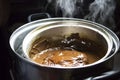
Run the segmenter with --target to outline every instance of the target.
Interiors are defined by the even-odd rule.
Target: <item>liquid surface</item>
[[[32,59],[36,62],[40,64],[42,64],[52,66],[57,66],[68,67],[83,66],[94,62],[100,58],[97,58],[96,56],[89,54],[85,54],[87,53],[80,52],[73,50],[65,50],[53,49],[50,49],[43,51],[39,54],[36,54]]]
[[[98,44],[93,41],[87,39],[83,39],[79,37],[79,34],[75,33],[77,34],[71,34],[70,36],[62,38],[57,39],[49,38],[50,39],[44,38],[40,38],[35,41],[32,45],[32,49],[30,51],[29,55],[32,60],[40,64],[51,66],[54,66],[69,67],[82,66],[93,63],[97,61],[102,58],[105,54],[106,53],[106,49],[102,46]]]

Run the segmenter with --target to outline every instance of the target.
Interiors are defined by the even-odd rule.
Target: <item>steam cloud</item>
[[[110,29],[114,29],[115,27],[114,19],[113,19],[115,7],[116,5],[115,6],[115,1],[113,0],[93,0],[95,1],[91,3],[89,7],[89,14],[84,14],[87,16],[84,16],[84,19],[90,20],[96,22],[97,22],[106,26],[110,28]],[[57,9],[60,8],[62,12],[64,18],[65,17],[74,17],[75,13],[77,13],[77,8],[76,4],[79,3],[81,4],[79,5],[83,4],[83,1],[85,0],[48,0],[49,3],[53,1],[55,1],[56,7]]]
[[[113,19],[115,7],[115,3],[114,0],[96,0],[92,3],[91,4],[89,7],[89,9],[90,13],[86,16],[85,15],[85,19],[86,19],[100,23],[107,26],[112,29],[116,28],[115,27],[114,19]]]
[[[57,0],[56,3],[56,7],[57,7],[61,8],[63,15],[63,17],[72,17],[76,14],[74,13],[77,12],[76,8],[77,8],[76,4],[78,1],[82,3],[84,1],[82,0]]]
[[[63,12],[62,13],[63,17],[73,17],[77,11],[76,9],[77,9],[76,3],[77,4],[78,3],[82,4],[83,2],[83,0],[48,0],[48,4],[49,3],[55,2],[56,7],[55,5],[56,9],[59,9]],[[56,10],[56,11],[57,11],[58,10]]]

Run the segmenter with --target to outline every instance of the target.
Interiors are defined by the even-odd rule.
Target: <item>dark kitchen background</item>
[[[62,13],[61,10],[58,10],[56,13],[56,10],[54,2],[49,3],[47,2],[52,0],[50,0],[19,0],[0,0],[0,80],[12,80],[14,76],[11,75],[11,69],[10,71],[11,63],[11,57],[9,52],[10,48],[9,43],[9,38],[13,31],[22,25],[29,22],[28,17],[29,16],[32,14],[39,13],[47,13],[52,17],[62,17]],[[115,4],[114,17],[115,26],[116,26],[113,30],[118,36],[120,39],[120,0],[115,0]],[[84,2],[82,6],[81,4],[82,9],[78,9],[83,11],[82,12],[81,14],[81,11],[78,11],[75,17],[79,18],[83,18],[88,12],[89,14],[89,9],[88,11],[89,5],[95,0],[83,0]],[[43,18],[41,16],[41,14],[39,18]],[[54,1],[56,0],[53,0]]]

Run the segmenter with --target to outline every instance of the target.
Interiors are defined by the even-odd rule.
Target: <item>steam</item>
[[[95,1],[91,3],[89,7],[89,13],[83,14],[86,16],[83,16],[84,18],[85,19],[93,21],[104,25],[110,28],[110,29],[114,29],[115,27],[114,18],[113,20],[115,7],[116,6],[115,4],[115,0],[93,0]],[[48,0],[49,3],[54,2],[55,2],[56,8],[57,9],[61,9],[63,17],[75,17],[73,16],[77,14],[78,16],[78,12],[79,11],[80,11],[82,12],[79,12],[80,13],[85,13],[83,12],[82,11],[82,10],[77,10],[79,9],[82,9],[82,7],[76,5],[79,5],[77,4],[87,6],[89,5],[83,4],[83,1],[85,0]]]
[[[100,23],[107,26],[112,29],[116,28],[115,27],[114,19],[113,19],[115,7],[115,3],[114,0],[96,0],[92,3],[91,4],[89,7],[89,9],[90,13],[86,16],[85,15],[85,19],[86,19],[96,22]]]
[[[57,3],[57,7],[58,5],[61,9],[63,13],[64,18],[66,16],[70,17],[68,16],[72,17],[73,15],[74,10],[75,12],[75,8],[76,0],[58,0]]]
[[[50,2],[51,4],[52,0],[47,0],[49,4]]]
[[[48,0],[48,4],[49,3],[55,2],[56,7],[55,5],[57,11],[57,9],[60,9],[61,10],[63,17],[72,17],[76,14],[77,10],[77,5],[75,4],[80,3],[80,4],[83,3],[83,0]]]
[[[56,7],[58,7],[62,10],[63,16],[64,17],[73,17],[75,14],[76,11],[77,13],[76,8],[77,8],[76,3],[79,1],[80,1],[82,4],[83,0],[58,0],[56,2]]]

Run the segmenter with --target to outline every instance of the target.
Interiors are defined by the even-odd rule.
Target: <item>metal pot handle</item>
[[[29,22],[41,19],[47,18],[51,18],[50,14],[46,13],[34,13],[36,14],[32,14],[28,16],[28,22]]]

